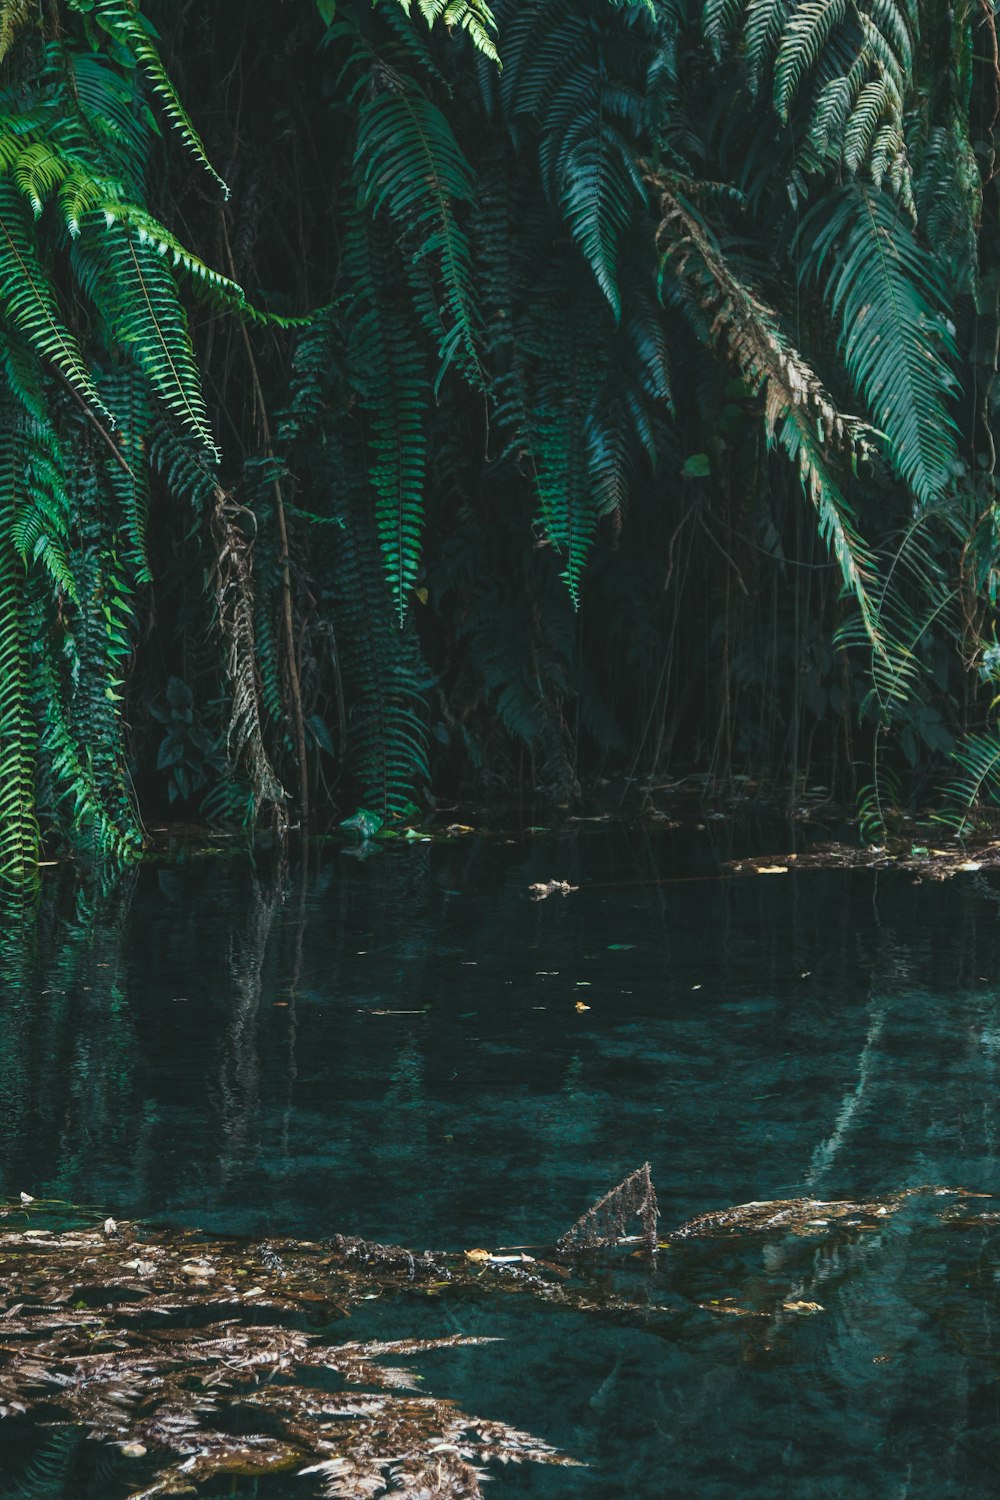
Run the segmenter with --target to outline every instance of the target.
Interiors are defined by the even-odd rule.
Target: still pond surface
[[[871,871],[721,877],[710,835],[596,829],[582,833],[381,848],[364,860],[327,848],[281,876],[218,856],[144,868],[104,895],[51,889],[33,935],[6,932],[0,954],[0,1190],[90,1203],[109,1213],[256,1236],[352,1234],[433,1249],[551,1243],[599,1195],[648,1158],[659,1193],[663,1235],[693,1215],[754,1199],[870,1197],[928,1185],[995,1193],[1000,1069],[1000,882],[972,873],[942,884]],[[589,1465],[583,1469],[510,1468],[496,1473],[493,1497],[751,1500],[764,1496],[976,1500],[1000,1489],[1000,1200],[915,1194],[880,1227],[849,1233],[686,1241],[662,1252],[642,1294],[672,1309],[651,1332],[520,1298],[382,1300],[350,1325],[351,1337],[431,1336],[456,1330],[502,1337],[500,1344],[438,1352],[419,1363],[425,1389],[533,1431]],[[210,1492],[308,1499],[310,1480],[287,1478]],[[0,1496],[37,1495],[20,1459],[0,1454]],[[532,903],[530,883],[566,878],[579,890]],[[809,1316],[781,1310],[782,1301],[819,1304]],[[727,1304],[769,1316],[724,1315]]]

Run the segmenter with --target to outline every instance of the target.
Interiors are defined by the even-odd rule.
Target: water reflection
[[[863,872],[719,880],[693,850],[601,832],[575,839],[392,848],[359,865],[330,850],[297,869],[270,871],[219,858],[134,872],[110,888],[93,890],[61,871],[46,889],[34,929],[4,933],[0,1029],[0,1116],[7,1144],[0,1186],[106,1202],[118,1212],[191,1217],[226,1228],[360,1231],[448,1246],[468,1235],[546,1236],[637,1160],[652,1158],[674,1219],[750,1196],[868,1194],[933,1176],[991,1186],[995,1151],[997,893],[983,876],[935,887]],[[554,871],[582,887],[572,896],[531,903],[528,884]]]
[[[934,886],[867,872],[718,879],[709,845],[679,833],[627,834],[600,829],[585,834],[386,848],[362,863],[325,848],[289,870],[212,857],[141,870],[102,888],[54,871],[32,927],[7,926],[0,940],[0,1189],[99,1203],[110,1211],[261,1234],[353,1232],[423,1246],[550,1242],[596,1195],[648,1157],[668,1224],[739,1201],[800,1195],[864,1197],[935,1181],[990,1192],[997,1186],[999,888],[981,874]],[[823,1245],[792,1237],[760,1247],[689,1246],[663,1257],[658,1291],[679,1309],[667,1338],[516,1306],[408,1303],[405,1329],[372,1324],[382,1332],[478,1331],[508,1335],[512,1352],[467,1350],[440,1365],[438,1385],[593,1461],[571,1491],[592,1496],[977,1496],[995,1493],[1000,1448],[997,1328],[998,1228],[989,1222],[950,1230],[920,1198],[878,1232]],[[751,1304],[775,1288],[825,1308],[815,1318],[731,1319],[690,1310],[731,1296]],[[502,1494],[570,1494],[565,1475],[504,1474]],[[528,885],[557,876],[581,889],[533,904]]]

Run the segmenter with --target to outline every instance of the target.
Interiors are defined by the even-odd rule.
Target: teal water
[[[0,1191],[91,1203],[110,1213],[256,1235],[353,1233],[424,1249],[550,1243],[602,1192],[647,1158],[659,1191],[664,1233],[692,1215],[752,1199],[868,1197],[929,1184],[995,1192],[1000,1061],[1000,885],[981,874],[919,885],[907,874],[825,872],[724,878],[707,837],[597,829],[577,834],[385,848],[363,861],[329,849],[280,875],[218,856],[144,868],[102,895],[52,883],[33,935],[6,932],[0,952]],[[628,1270],[641,1294],[671,1309],[653,1332],[524,1300],[401,1297],[355,1319],[351,1337],[491,1332],[504,1344],[431,1354],[420,1366],[428,1388],[481,1413],[528,1427],[588,1463],[586,1470],[505,1469],[494,1479],[494,1496],[661,1497],[994,1497],[1000,1484],[1000,1226],[988,1216],[1000,1203],[968,1198],[945,1219],[945,1200],[919,1194],[875,1231],[835,1237],[687,1241],[662,1254],[653,1280]],[[822,1313],[743,1318],[710,1311],[731,1298],[750,1311],[785,1300],[817,1302]],[[309,1497],[308,1480],[286,1480],[216,1492]],[[530,883],[565,877],[578,891],[532,903]],[[20,1472],[0,1466],[0,1494],[24,1493]]]

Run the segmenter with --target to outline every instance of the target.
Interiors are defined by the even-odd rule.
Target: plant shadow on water
[[[478,1246],[548,1246],[585,1207],[644,1158],[651,1161],[662,1213],[655,1273],[627,1251],[580,1273],[605,1301],[600,1312],[477,1287],[375,1286],[347,1324],[351,1340],[479,1336],[504,1342],[442,1349],[420,1356],[421,1390],[535,1434],[589,1466],[497,1468],[494,1493],[531,1496],[987,1497],[996,1493],[1000,1464],[1000,1226],[992,1199],[902,1192],[929,1185],[989,1194],[995,1189],[1000,884],[980,873],[933,885],[869,871],[717,879],[719,853],[687,837],[602,829],[584,834],[391,848],[362,863],[325,848],[284,874],[214,857],[139,869],[102,891],[56,871],[31,929],[3,936],[0,1019],[0,1191],[97,1205],[103,1214],[260,1238],[353,1235],[451,1253]],[[0,1496],[119,1496],[136,1484],[128,1458],[58,1428],[27,1432],[24,1422],[6,1423]],[[861,1222],[748,1224],[677,1237],[680,1224],[751,1199],[868,1201],[892,1210]],[[236,1481],[237,1494],[309,1496],[314,1481],[288,1474]],[[579,889],[532,903],[528,886],[554,878]],[[615,1313],[607,1291],[653,1311]],[[231,1493],[228,1478],[203,1493]]]

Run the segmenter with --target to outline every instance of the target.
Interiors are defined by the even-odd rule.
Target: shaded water
[[[52,888],[31,941],[8,932],[0,959],[0,1188],[97,1204],[109,1212],[260,1235],[352,1233],[434,1249],[550,1242],[599,1194],[648,1157],[658,1186],[665,1231],[694,1214],[755,1198],[872,1196],[932,1182],[992,1193],[997,1188],[996,1099],[1000,1050],[1000,885],[975,874],[942,885],[860,870],[718,879],[707,839],[598,830],[576,836],[384,848],[364,862],[329,850],[280,878],[219,857],[142,870],[104,896]],[[433,1354],[420,1364],[429,1390],[534,1430],[591,1465],[583,1471],[504,1470],[493,1489],[501,1496],[908,1497],[995,1496],[1000,1478],[1000,1225],[941,1221],[939,1200],[915,1196],[884,1228],[828,1244],[790,1236],[765,1242],[689,1242],[664,1253],[648,1295],[675,1310],[657,1334],[526,1301],[402,1298],[353,1320],[351,1336],[499,1333],[505,1344]],[[823,1313],[746,1320],[703,1311],[732,1297],[749,1309],[776,1297],[820,1303]],[[235,1493],[309,1496],[308,1480],[282,1479]],[[532,904],[528,884],[556,876],[581,887]],[[30,1494],[13,1462],[0,1476],[0,1494]],[[1000,1207],[970,1199],[970,1214]]]

